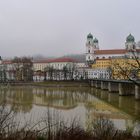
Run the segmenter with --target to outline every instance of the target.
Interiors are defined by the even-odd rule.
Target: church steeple
[[[127,42],[135,42],[135,40],[134,36],[131,35],[131,33],[127,36],[126,41]]]
[[[126,38],[126,43],[125,44],[126,50],[131,51],[132,51],[136,50],[136,46],[135,39],[133,35],[129,34]]]
[[[86,47],[86,60],[88,63],[93,61],[93,52],[94,54],[93,45],[93,36],[90,32],[87,36]]]
[[[93,36],[90,32],[87,36],[87,39],[93,39]]]
[[[95,50],[99,50],[99,42],[97,38],[96,37],[93,41],[94,47],[95,45]]]
[[[87,36],[87,43],[85,44],[89,45],[92,45],[93,43],[93,36],[90,32]]]
[[[90,64],[94,62],[95,57],[94,53],[96,52],[94,51],[99,49],[98,40],[97,38],[93,38],[93,36],[90,32],[87,36],[86,47],[86,60],[88,64]]]

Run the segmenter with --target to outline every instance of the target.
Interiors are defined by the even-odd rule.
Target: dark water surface
[[[129,96],[125,97],[121,96],[118,96],[118,94],[110,93],[98,89],[90,88],[49,88],[27,87],[21,86],[23,87],[0,87],[0,102],[5,101],[7,106],[10,106],[14,112],[16,112],[19,120],[26,121],[31,118],[35,121],[39,120],[48,110],[48,109],[53,112],[58,112],[52,115],[58,117],[58,113],[64,120],[71,120],[75,118],[78,118],[81,124],[86,128],[90,125],[92,121],[97,119],[99,116],[103,116],[112,120],[117,128],[122,130],[131,129],[139,129],[140,113],[140,101],[136,101],[133,96]]]

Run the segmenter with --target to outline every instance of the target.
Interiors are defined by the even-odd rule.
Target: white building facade
[[[69,58],[55,58],[57,59],[53,59],[44,61],[45,60],[41,61],[37,62],[37,61],[33,64],[34,68],[32,69],[36,70],[34,72],[34,78],[33,76],[34,81],[52,80],[68,80],[73,79],[74,76],[74,72],[76,68],[76,63],[78,63],[74,60]]]

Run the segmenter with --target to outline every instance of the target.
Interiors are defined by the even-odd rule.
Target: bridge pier
[[[136,100],[140,100],[140,86],[136,85],[135,86],[135,98]]]
[[[119,92],[119,84],[114,82],[109,82],[108,85],[108,91],[111,92]]]
[[[108,80],[107,82],[105,81],[101,81],[101,89],[104,90],[108,90]]]
[[[90,81],[90,85],[91,87],[95,87],[97,89],[108,90],[108,92],[118,92],[120,96],[122,96],[135,95],[135,99],[138,100],[140,100],[140,86],[136,85],[134,85],[134,83],[130,81],[120,80],[105,80],[95,79]]]
[[[126,83],[123,82],[119,83],[119,95],[123,96],[130,95],[134,95],[135,93],[135,86],[131,83]]]

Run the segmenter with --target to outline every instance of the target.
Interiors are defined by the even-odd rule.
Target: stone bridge
[[[124,96],[131,95],[135,95],[135,99],[138,99],[136,100],[140,99],[140,86],[139,86],[135,84],[133,83],[135,82],[123,80],[109,80],[95,79],[91,79],[93,80],[89,80],[91,88],[92,87],[98,88],[103,90],[107,90],[112,93],[115,92],[119,93],[119,95]],[[140,85],[140,82],[139,83]]]

